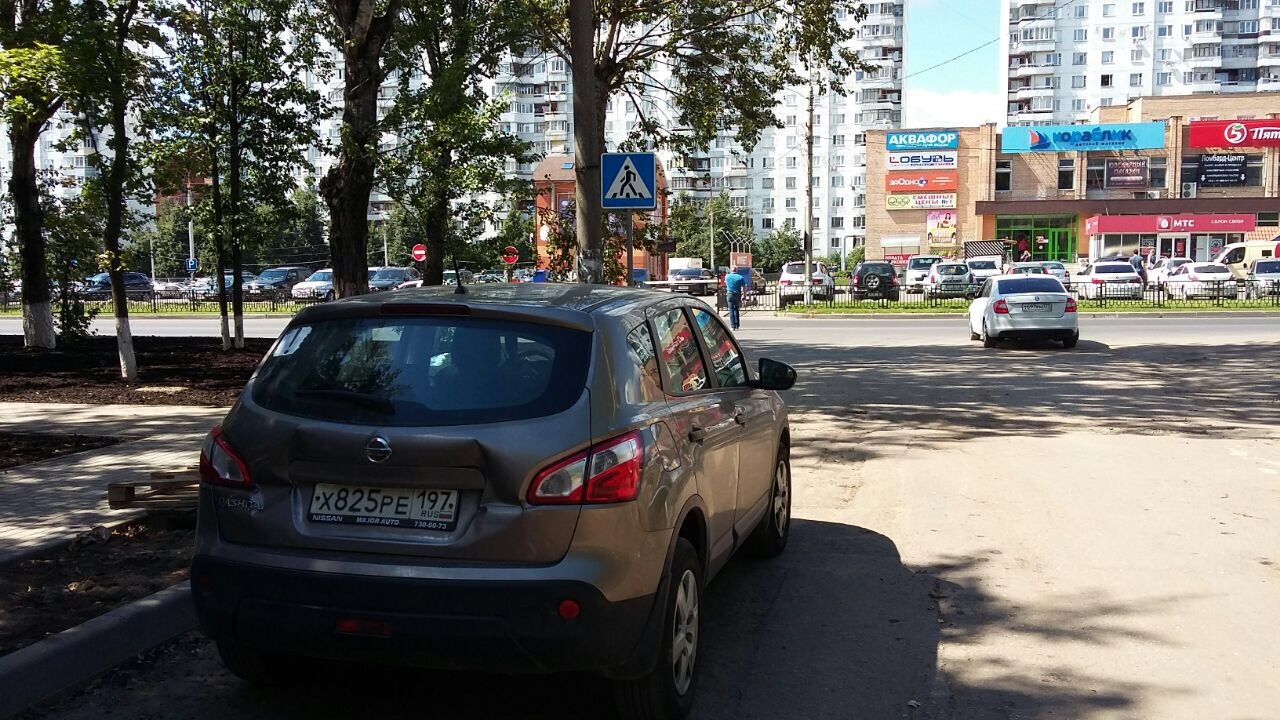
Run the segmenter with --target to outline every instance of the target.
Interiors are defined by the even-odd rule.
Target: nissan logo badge
[[[366,446],[366,456],[370,462],[377,463],[383,463],[391,457],[392,453],[392,449],[388,440],[380,436],[375,436],[369,440]]]

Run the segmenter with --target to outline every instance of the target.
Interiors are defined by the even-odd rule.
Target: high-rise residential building
[[[1086,121],[1094,108],[1124,105],[1136,97],[1245,92],[1277,92],[1280,103],[1280,0],[1058,0],[1004,0],[1008,36],[1004,48],[1009,125]]]

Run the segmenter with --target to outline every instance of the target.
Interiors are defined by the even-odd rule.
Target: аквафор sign
[[[951,129],[937,130],[902,132],[891,132],[886,134],[886,150],[893,151],[935,149],[956,149],[958,145],[958,132],[952,128]]]
[[[1157,122],[1084,125],[1056,125],[1007,127],[1001,134],[1001,151],[1005,153],[1090,151],[1156,149],[1165,148],[1165,124],[1162,120]]]

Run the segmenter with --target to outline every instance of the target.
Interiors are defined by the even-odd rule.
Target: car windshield
[[[909,269],[925,269],[929,268],[935,263],[940,262],[941,258],[916,257],[909,260]]]
[[[1280,261],[1260,261],[1255,265],[1254,272],[1257,273],[1280,273]]]
[[[1133,274],[1136,272],[1132,266],[1127,264],[1113,263],[1115,264],[1101,264],[1094,266],[1093,272],[1096,274]]]
[[[1205,265],[1197,265],[1192,268],[1193,272],[1200,274],[1229,274],[1230,270],[1224,266],[1212,264],[1207,264]]]
[[[672,273],[674,277],[681,278],[700,278],[703,271],[701,269],[693,268],[677,269]]]
[[[404,269],[398,268],[390,268],[377,271],[373,276],[372,280],[403,280],[407,272]]]
[[[967,275],[969,271],[969,266],[960,264],[940,264],[936,266],[936,270],[940,275],[949,276],[960,276]]]
[[[307,280],[311,282],[327,282],[331,281],[333,275],[332,271],[322,270],[311,275]]]
[[[262,366],[254,385],[253,400],[270,410],[303,417],[377,426],[435,426],[513,421],[554,414],[569,408],[583,392],[589,361],[590,333],[556,326],[508,321],[448,317],[376,318],[330,320],[288,328]]]
[[[992,270],[997,269],[997,263],[993,260],[973,260],[968,262],[968,267],[974,270]]]
[[[272,282],[284,279],[287,275],[287,271],[282,269],[270,269],[262,272],[258,279]]]
[[[998,285],[998,293],[1002,295],[1021,293],[1062,293],[1066,291],[1058,280],[1048,277],[1027,277],[1022,278],[999,280]]]

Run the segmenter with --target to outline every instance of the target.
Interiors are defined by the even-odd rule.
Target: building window
[[[830,218],[830,225],[831,229],[839,229],[843,228],[844,224],[844,218],[840,216],[834,216]],[[839,243],[837,239],[833,239],[833,244]]]
[[[841,196],[836,196],[831,198],[831,208],[840,208],[844,206],[844,198]]]
[[[1280,212],[1259,212],[1257,215],[1257,226],[1262,227],[1275,227],[1280,226]]]
[[[785,189],[792,190],[796,189],[797,185],[796,179],[793,175],[785,178],[784,185]]]
[[[1077,88],[1077,89],[1086,87],[1086,76],[1082,75],[1076,75],[1072,77],[1072,88]]]
[[[1073,54],[1073,65],[1079,66],[1087,64],[1087,52],[1077,52]]]
[[[839,175],[832,175],[830,181],[830,188],[844,188],[844,181],[843,176]]]
[[[1181,164],[1181,173],[1180,182],[1185,183],[1196,183],[1198,179],[1199,156],[1194,155],[1192,156],[1183,156]]]
[[[1146,26],[1131,26],[1131,39],[1142,39],[1146,37]]]
[[[1132,5],[1132,14],[1136,16],[1140,16],[1145,14],[1145,2],[1134,2]]]
[[[1086,168],[1086,190],[1099,190],[1104,189],[1105,183],[1105,170],[1104,161],[1100,158],[1096,159],[1090,158]]]
[[[1102,64],[1114,64],[1114,51],[1102,51]]]
[[[761,229],[766,230],[773,229],[774,225],[774,221],[772,217],[764,217],[761,221]]]
[[[1149,160],[1149,187],[1152,189],[1160,189],[1166,187],[1167,183],[1167,158],[1163,157],[1151,157]]]
[[[774,209],[775,205],[775,199],[772,197],[762,198],[761,205],[761,209],[766,212],[770,212]]]
[[[810,182],[811,180],[810,186],[813,188],[817,188],[821,187],[820,178],[816,176],[810,176]]]
[[[774,179],[770,177],[768,178],[762,178],[761,183],[761,189],[774,189]]]
[[[1156,56],[1157,61],[1164,62],[1172,61],[1172,50],[1168,48],[1157,49]]]
[[[841,125],[845,124],[846,120],[846,115],[843,113],[837,113],[833,115],[833,125]]]
[[[787,156],[785,166],[789,169],[793,169],[797,167],[797,158],[793,156]]]
[[[1073,31],[1073,41],[1078,42],[1087,42],[1087,29],[1082,28],[1078,28]]]
[[[1135,48],[1131,50],[1131,62],[1136,63],[1141,63],[1143,56],[1143,52],[1144,52],[1142,48]]]
[[[1010,160],[997,160],[995,172],[995,191],[1011,191],[1012,165]]]
[[[843,167],[845,163],[845,156],[837,154],[833,158],[831,164],[832,167]]]
[[[1087,17],[1087,12],[1088,8],[1087,5],[1076,5],[1074,8],[1074,17],[1078,19],[1082,19]]]
[[[1082,98],[1077,98],[1072,100],[1072,111],[1083,111],[1087,109],[1086,100]]]
[[[811,227],[816,230],[821,228],[821,218],[814,216],[811,221]]]
[[[790,229],[794,229],[796,225],[795,218],[793,217],[788,217],[784,219],[784,228]]]
[[[795,210],[797,207],[797,199],[794,197],[788,197],[784,199],[784,205],[785,209],[790,210]]]
[[[832,135],[832,145],[835,147],[840,147],[844,146],[845,142],[845,135]]]
[[[1172,25],[1162,25],[1157,28],[1157,37],[1172,37]]]
[[[1113,87],[1113,75],[1109,74],[1104,74],[1100,76],[1100,86],[1105,88],[1109,87]]]
[[[1249,155],[1246,166],[1246,186],[1254,187],[1261,186],[1262,182],[1262,174],[1264,162],[1264,156],[1260,155]]]
[[[1157,73],[1156,80],[1156,86],[1168,86],[1172,84],[1172,73],[1166,72]]]
[[[1112,106],[1114,103],[1114,98],[1108,97],[1104,97],[1106,98],[1101,98],[1100,103],[1101,106],[1106,107]]]
[[[1143,82],[1143,73],[1130,73],[1130,81],[1129,83],[1131,87],[1138,87],[1142,86]]]
[[[784,123],[786,127],[794,127],[796,124],[796,115],[788,115],[785,119]]]
[[[1073,159],[1059,159],[1058,166],[1057,190],[1070,190],[1074,189],[1075,163]]]
[[[1102,40],[1114,40],[1114,27],[1103,27],[1102,30]]]
[[[1103,17],[1115,17],[1116,8],[1115,4],[1111,3],[1103,4]]]
[[[1157,11],[1160,13],[1172,13],[1174,4],[1172,0],[1165,0],[1157,3]]]

